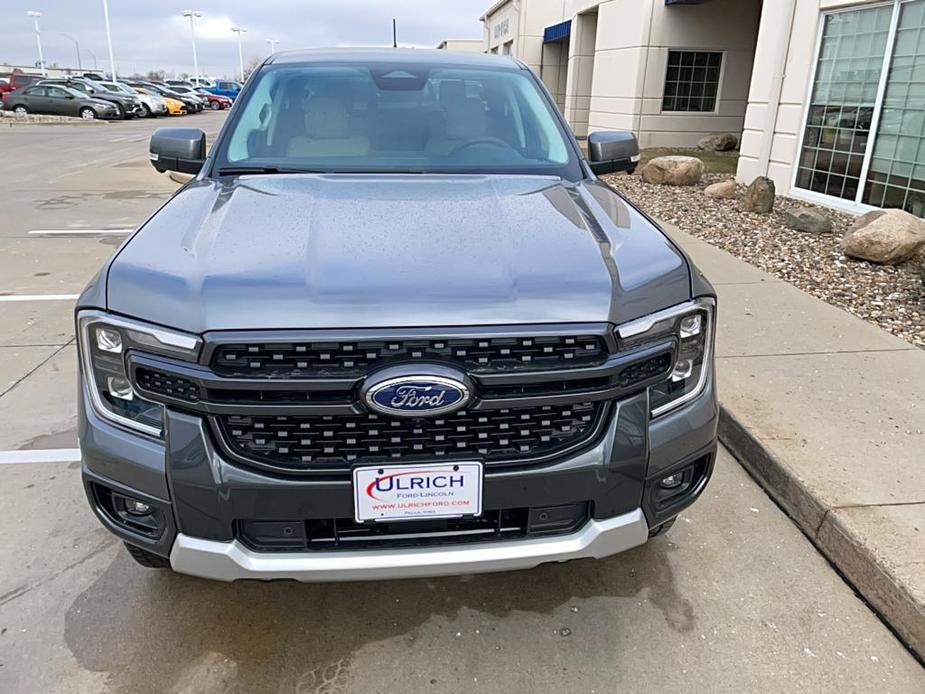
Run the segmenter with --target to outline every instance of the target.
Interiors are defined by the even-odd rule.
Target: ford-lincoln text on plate
[[[713,470],[718,412],[712,371],[716,300],[709,282],[651,220],[597,178],[597,174],[635,169],[640,153],[630,132],[595,132],[589,137],[587,160],[542,84],[524,65],[508,57],[421,50],[288,51],[269,57],[248,81],[209,153],[201,130],[161,128],[149,143],[153,167],[195,176],[129,238],[80,297],[76,314],[80,364],[80,439],[86,495],[99,519],[141,564],[217,579],[362,580],[506,570],[621,552],[664,532],[702,492]]]

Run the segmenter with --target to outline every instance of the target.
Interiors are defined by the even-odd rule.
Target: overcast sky
[[[391,18],[397,17],[399,45],[434,47],[444,38],[481,38],[483,32],[478,18],[493,0],[278,0],[190,0],[191,4],[169,0],[108,0],[116,68],[121,73],[146,72],[153,69],[192,73],[192,51],[188,19],[181,17],[181,10],[189,8],[201,11],[204,17],[197,19],[197,47],[201,71],[212,76],[231,76],[237,72],[237,43],[230,26],[243,26],[249,30],[244,36],[244,61],[267,54],[266,38],[279,39],[277,50],[293,48],[361,45],[370,46],[391,45]],[[31,65],[38,61],[32,18],[25,15],[29,9],[43,12],[40,23],[45,60],[49,65],[76,66],[77,55],[74,43],[60,34],[64,32],[80,43],[84,70],[93,68],[93,52],[100,70],[109,69],[101,0],[0,0],[0,63]]]

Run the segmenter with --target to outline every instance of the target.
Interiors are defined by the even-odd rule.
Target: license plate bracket
[[[483,464],[479,462],[462,462],[418,465],[387,465],[356,467],[352,472],[354,499],[354,517],[357,522],[434,519],[481,515],[482,509]]]

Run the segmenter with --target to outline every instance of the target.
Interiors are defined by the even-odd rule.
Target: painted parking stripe
[[[79,448],[71,448],[69,449],[49,449],[27,450],[0,451],[0,465],[5,464],[55,463],[68,463],[78,461],[81,459]]]
[[[27,235],[42,236],[58,236],[105,235],[127,235],[133,232],[135,229],[58,229],[56,230],[30,230]]]
[[[79,296],[79,294],[41,294],[37,295],[0,295],[0,302],[19,302],[42,301],[75,301]]]

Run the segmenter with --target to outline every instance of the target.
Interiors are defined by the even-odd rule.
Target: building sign
[[[505,18],[494,25],[493,30],[493,36],[494,40],[498,40],[500,38],[505,36],[509,33],[510,27],[510,18]]]

